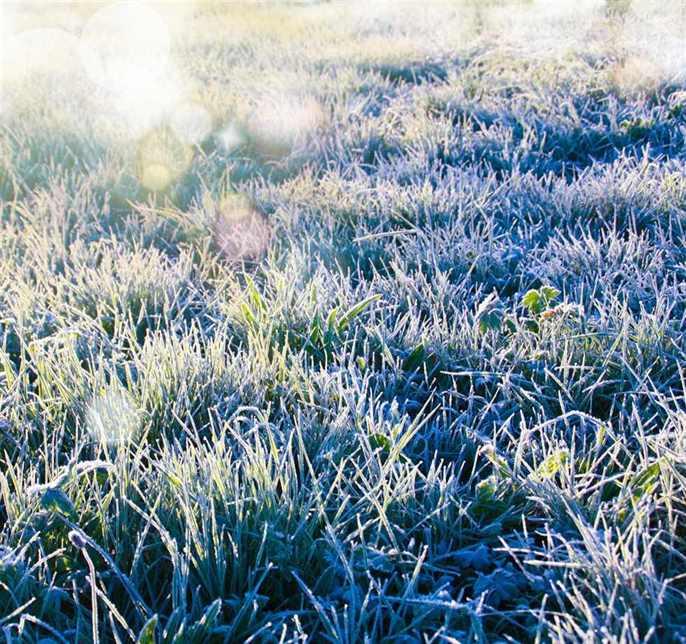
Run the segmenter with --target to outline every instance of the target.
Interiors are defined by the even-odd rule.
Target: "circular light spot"
[[[169,61],[170,39],[169,30],[163,18],[149,6],[135,2],[122,2],[101,9],[92,16],[83,29],[80,45],[81,58],[86,71],[93,82],[107,89],[117,89],[130,91],[136,88],[144,89],[147,84],[163,75]]]
[[[306,97],[272,97],[263,100],[258,104],[248,124],[249,131],[259,151],[269,156],[280,156],[288,153],[292,147],[308,133],[320,125],[323,119],[323,111],[318,102],[312,98]]]
[[[131,140],[139,137],[157,127],[168,118],[183,95],[183,81],[171,61],[170,54],[171,41],[169,27],[164,17],[145,2],[120,2],[97,11],[86,23],[80,39],[79,52],[86,74],[96,86],[90,98],[91,111],[101,115],[102,119],[111,123],[110,129],[121,139]]]
[[[154,192],[158,192],[166,190],[172,182],[172,173],[168,167],[159,163],[152,163],[145,166],[142,171],[142,175],[140,178],[141,184],[147,189]]]
[[[139,141],[137,155],[137,173],[140,183],[148,190],[157,192],[165,190],[187,170],[192,161],[193,153],[189,146],[180,140],[169,127],[161,127],[151,131]]]
[[[271,228],[266,217],[260,212],[245,198],[239,195],[230,195],[223,198],[218,206],[214,228],[214,242],[220,253],[226,261],[231,263],[256,260],[267,250],[271,237]]]

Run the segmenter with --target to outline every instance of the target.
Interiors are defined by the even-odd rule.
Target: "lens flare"
[[[97,84],[108,89],[116,88],[126,91],[139,88],[152,80],[159,79],[164,73],[169,63],[170,37],[168,28],[163,18],[148,6],[134,2],[123,2],[99,10],[86,24],[82,33],[80,50],[83,64],[90,78]]]
[[[684,36],[686,14],[683,7],[679,9],[676,2],[673,7],[660,7],[660,11],[650,10],[650,5],[646,6],[636,3],[621,24],[622,30],[619,42],[626,56],[621,73],[626,86],[642,74],[645,82],[652,85],[662,82],[671,82],[682,83],[686,78],[686,40]]]
[[[136,164],[137,175],[140,183],[148,190],[152,192],[161,192],[167,189],[186,172],[193,159],[193,153],[189,146],[179,139],[169,127],[160,127],[150,132],[139,141]]]
[[[169,167],[160,163],[149,163],[142,168],[140,175],[140,182],[147,190],[155,192],[161,192],[167,189],[172,182],[173,176]]]
[[[247,123],[247,130],[258,151],[266,156],[284,156],[309,133],[317,128],[322,123],[324,114],[321,106],[314,98],[308,97],[269,96],[263,98],[257,105]]]
[[[133,2],[122,2],[100,10],[91,17],[84,27],[79,45],[79,53],[87,76],[98,88],[92,99],[96,109],[123,126],[122,130],[134,137],[138,137],[148,130],[156,126],[170,114],[183,95],[183,84],[171,63],[169,29],[163,17],[146,4]]]
[[[232,152],[241,145],[245,143],[245,137],[239,128],[234,123],[230,123],[216,134],[216,138],[219,143],[226,152]]]
[[[105,390],[91,400],[86,413],[87,427],[94,439],[105,445],[112,445],[126,443],[134,439],[140,427],[141,416],[131,396],[121,387],[113,387]]]
[[[267,250],[271,237],[271,229],[265,216],[261,213],[244,197],[237,195],[230,195],[223,198],[218,205],[214,227],[214,242],[220,253],[227,262],[232,263],[256,260]]]

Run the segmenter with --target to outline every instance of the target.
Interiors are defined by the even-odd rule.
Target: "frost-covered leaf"
[[[48,511],[57,513],[70,518],[75,517],[75,508],[71,500],[64,491],[59,488],[49,488],[41,495],[41,506]]]

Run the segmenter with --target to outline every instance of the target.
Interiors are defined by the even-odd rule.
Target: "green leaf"
[[[364,299],[351,307],[342,315],[338,321],[337,328],[339,332],[341,332],[347,329],[351,321],[363,312],[371,303],[380,299],[381,295],[377,294]]]
[[[264,299],[251,278],[247,277],[247,294],[250,301],[252,305],[254,310],[260,312],[265,312],[267,308]]]
[[[41,506],[46,510],[60,514],[64,516],[71,517],[75,517],[75,508],[72,502],[62,489],[50,487],[44,492],[41,498]]]
[[[392,447],[392,442],[388,437],[381,433],[376,433],[370,436],[369,441],[373,449],[381,449],[385,451],[390,451]]]
[[[605,425],[600,425],[597,432],[596,437],[596,446],[600,447],[603,444],[607,434],[607,429]]]
[[[492,562],[490,551],[487,546],[482,543],[468,548],[463,548],[454,552],[454,557],[461,568],[472,568],[476,570],[482,570],[487,568]]]
[[[323,339],[324,331],[321,318],[319,314],[320,313],[316,313],[310,326],[309,340],[314,346],[318,346]]]
[[[353,564],[356,570],[363,574],[367,574],[370,570],[378,572],[391,573],[394,568],[393,562],[388,553],[377,550],[371,547],[367,547],[357,546],[353,554]]]
[[[543,286],[540,290],[541,295],[545,301],[546,305],[550,303],[554,300],[560,295],[560,291],[554,287],[548,286]]]
[[[161,642],[164,644],[172,644],[175,642],[181,642],[186,630],[185,607],[179,606],[173,611],[166,620],[161,635]]]
[[[498,294],[494,291],[485,298],[479,305],[476,311],[475,317],[478,319],[483,314],[495,308],[498,302]]]
[[[477,596],[484,594],[488,596],[487,600],[489,605],[497,607],[503,602],[514,599],[521,596],[522,589],[526,587],[527,583],[525,577],[520,573],[513,570],[508,566],[509,569],[499,569],[487,575],[481,573],[474,584],[474,594]]]
[[[489,448],[484,451],[487,458],[493,466],[495,471],[501,476],[505,478],[511,477],[512,473],[509,465],[505,459],[497,454],[494,449]]]
[[[534,478],[537,480],[544,480],[552,478],[561,470],[568,460],[568,452],[561,450],[550,455],[539,465],[534,474]]]
[[[326,328],[329,333],[333,333],[337,327],[338,307],[334,307],[329,313],[327,317],[326,324]]]
[[[493,477],[489,477],[481,481],[476,486],[476,492],[477,500],[481,502],[492,499],[496,495],[497,489],[497,480]]]
[[[137,644],[155,644],[156,638],[155,639],[158,621],[158,616],[156,613],[145,623],[140,632],[137,639]]]
[[[683,114],[685,110],[686,106],[683,104],[676,104],[669,110],[668,114],[670,118],[677,118]]]
[[[426,351],[423,343],[419,343],[410,353],[403,362],[403,369],[406,371],[412,372],[419,368],[423,364],[426,355]]]
[[[257,325],[257,320],[250,307],[247,303],[242,303],[240,307],[242,313],[245,320],[249,326],[256,327]]]
[[[541,314],[549,304],[559,296],[560,292],[558,289],[550,286],[543,286],[539,289],[531,289],[522,297],[522,305],[527,308],[531,315],[537,316]]]
[[[524,325],[527,330],[532,332],[533,333],[539,333],[540,331],[540,327],[537,321],[532,319],[527,319],[529,320],[525,320]]]
[[[637,501],[643,497],[652,493],[657,486],[661,472],[662,462],[663,461],[659,460],[646,467],[643,471],[636,475],[631,483],[632,497]]]
[[[538,290],[531,289],[523,296],[522,301],[522,305],[525,307],[533,314],[539,313],[542,307],[541,296]]]

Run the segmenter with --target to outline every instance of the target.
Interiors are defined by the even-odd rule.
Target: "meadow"
[[[3,3],[0,111],[0,628],[7,642],[138,642],[142,644],[225,642],[686,642],[686,5],[681,1],[438,0],[427,2]]]

